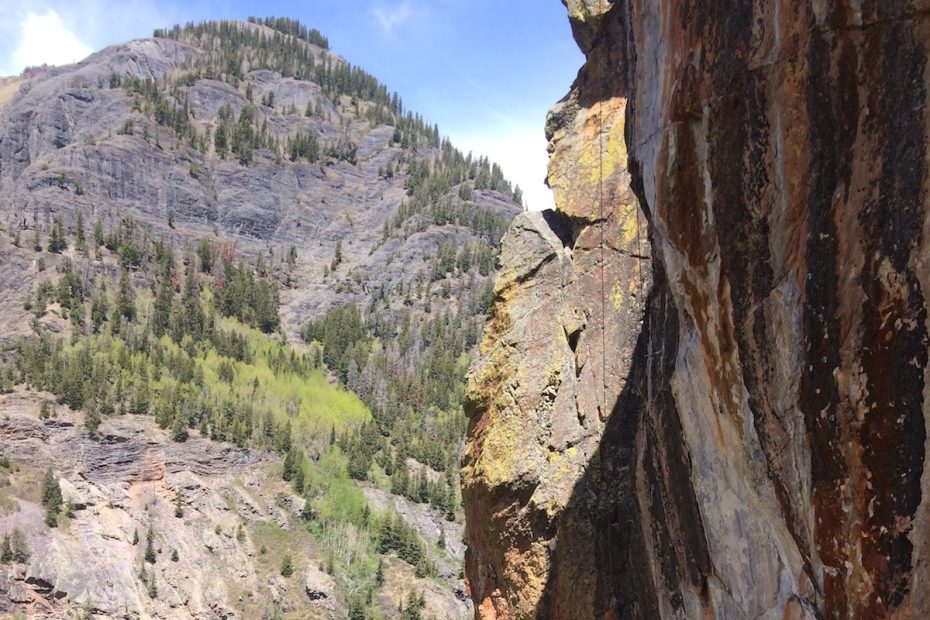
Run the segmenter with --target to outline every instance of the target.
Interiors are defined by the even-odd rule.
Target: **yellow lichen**
[[[610,177],[618,170],[627,170],[628,154],[624,135],[625,125],[624,120],[626,99],[616,97],[599,103],[591,110],[585,123],[585,138],[580,160],[583,165],[590,169],[590,182],[595,184]],[[606,130],[607,134],[601,134]]]

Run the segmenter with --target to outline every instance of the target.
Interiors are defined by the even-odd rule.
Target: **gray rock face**
[[[0,571],[0,615],[25,608],[60,618],[68,609],[90,609],[102,617],[218,618],[229,617],[235,603],[223,577],[233,573],[237,584],[257,584],[258,576],[250,541],[236,541],[237,516],[229,511],[222,492],[238,479],[262,479],[269,461],[267,456],[194,437],[184,444],[173,443],[146,416],[110,419],[101,428],[101,437],[95,441],[80,432],[79,415],[60,408],[56,419],[43,422],[34,416],[42,396],[19,392],[0,399],[0,452],[18,465],[23,481],[13,488],[17,509],[0,513],[0,534],[17,529],[25,535],[30,554],[28,563]],[[29,483],[29,475],[36,481],[47,467],[56,472],[65,502],[71,503],[74,517],[59,519],[59,528],[50,530],[43,525],[44,512],[36,497],[39,482]],[[156,574],[159,597],[152,601],[138,575],[146,532],[151,526],[159,561],[146,569]],[[180,495],[185,512],[183,521],[174,516],[176,496]],[[168,560],[172,550],[178,551],[178,562]],[[134,531],[144,542],[133,546]],[[262,512],[259,502],[253,501],[256,512]]]
[[[930,618],[930,477],[928,375],[928,190],[928,2],[874,3],[563,0],[586,60],[571,91],[551,112],[547,129],[556,226],[537,217],[519,219],[505,242],[495,304],[469,391],[470,432],[463,475],[469,546],[467,569],[472,593],[481,618],[716,618],[721,619]],[[551,240],[562,222],[572,225],[567,252]],[[574,288],[588,273],[600,276],[597,287]],[[515,260],[541,269],[508,270]]]
[[[367,300],[373,282],[391,291],[419,276],[410,264],[421,264],[444,241],[474,240],[474,232],[458,226],[421,226],[382,237],[384,225],[393,219],[406,195],[407,162],[413,159],[429,161],[439,156],[439,149],[421,146],[413,153],[392,142],[394,127],[372,125],[347,97],[329,97],[315,83],[296,80],[265,70],[248,72],[237,88],[215,79],[198,78],[184,91],[193,124],[206,138],[203,151],[193,147],[140,111],[136,97],[120,86],[111,87],[110,76],[158,80],[178,77],[203,53],[171,39],[137,40],[100,51],[75,66],[35,70],[0,89],[0,225],[12,235],[19,230],[25,239],[38,226],[45,234],[57,216],[72,227],[79,212],[88,226],[98,218],[108,228],[127,215],[180,248],[186,238],[230,239],[237,254],[253,258],[261,254],[277,265],[292,245],[298,251],[297,263],[286,276],[290,289],[282,294],[282,318],[292,336],[301,323],[338,303]],[[212,136],[221,107],[228,105],[235,115],[249,106],[255,109],[256,123],[282,144],[299,132],[315,135],[321,144],[354,144],[358,153],[356,164],[324,157],[318,163],[290,162],[265,149],[257,149],[250,165],[220,158],[213,149]],[[521,209],[511,198],[492,191],[474,193],[473,204],[510,217]],[[339,240],[345,260],[337,272],[324,279],[324,266],[329,265]],[[35,271],[18,269],[17,290],[30,290],[38,277]],[[257,104],[270,92],[275,94],[275,108]],[[378,174],[389,166],[397,172],[389,179]],[[330,53],[329,61],[337,65],[346,61]],[[314,116],[305,116],[308,105],[314,109]],[[128,122],[133,132],[122,135]],[[329,54],[314,47],[316,56]]]

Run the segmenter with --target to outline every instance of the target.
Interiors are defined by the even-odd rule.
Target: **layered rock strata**
[[[467,571],[479,618],[909,618],[930,616],[927,439],[927,232],[927,49],[930,38],[930,2],[819,2],[799,0],[731,3],[566,0],[575,37],[587,59],[569,95],[550,115],[550,184],[555,192],[558,212],[520,216],[505,241],[492,318],[468,389],[470,432],[462,474],[469,520]]]

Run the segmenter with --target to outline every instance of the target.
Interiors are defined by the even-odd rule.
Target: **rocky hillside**
[[[82,415],[63,407],[43,421],[38,414],[48,395],[18,392],[0,399],[0,433],[5,455],[0,463],[0,528],[6,539],[20,540],[22,559],[0,567],[0,616],[7,617],[20,613],[32,618],[233,618],[286,617],[339,619],[348,615],[345,583],[327,571],[327,552],[306,529],[301,515],[307,501],[278,477],[278,457],[195,436],[180,444],[146,417],[117,418],[104,423],[95,439],[82,432]],[[371,605],[387,618],[394,614],[413,585],[424,593],[425,612],[439,618],[465,618],[461,585],[453,592],[434,580],[415,577],[412,567],[395,557],[387,557],[383,566],[385,581]],[[68,511],[56,528],[47,528],[41,494],[43,473],[54,469]],[[372,508],[382,511],[401,501],[400,511],[426,533],[433,525],[428,514],[372,487]],[[283,576],[279,569],[286,554],[293,558],[293,575]],[[456,528],[450,527],[447,534],[453,547],[458,544]]]
[[[520,194],[487,159],[460,152],[375,78],[332,53],[324,36],[286,18],[210,23],[155,31],[154,37],[107,48],[72,66],[33,68],[0,84],[0,615],[47,617],[274,618],[462,618],[472,615],[463,580],[462,510],[458,466],[465,424],[462,408],[464,378],[490,303],[500,238],[520,208]]]
[[[573,33],[587,60],[568,96],[549,115],[550,171],[558,211],[519,216],[505,239],[489,327],[468,388],[469,438],[463,469],[469,547],[466,564],[471,591],[481,618],[915,618],[930,615],[928,563],[927,370],[927,105],[928,6],[922,2],[817,3],[800,0],[779,3],[599,2],[567,0]]]
[[[98,219],[108,228],[130,215],[151,234],[182,248],[185,240],[207,237],[230,242],[241,256],[266,258],[284,284],[282,316],[288,333],[296,337],[306,319],[348,301],[368,302],[375,288],[394,294],[430,281],[430,261],[442,244],[474,247],[495,246],[506,223],[519,211],[520,194],[487,159],[462,154],[374,78],[323,47],[325,38],[303,34],[293,21],[220,22],[156,32],[159,36],[109,47],[72,66],[32,69],[0,86],[0,220],[10,235],[48,234],[56,217],[73,231],[80,213],[88,227]],[[21,298],[16,293],[2,302],[4,333],[22,329]],[[477,285],[456,280],[451,287],[459,300]],[[22,282],[0,282],[5,290],[28,291]],[[338,243],[341,257],[332,274],[323,275],[333,264]]]

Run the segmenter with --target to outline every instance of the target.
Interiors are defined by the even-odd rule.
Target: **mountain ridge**
[[[206,22],[164,31],[169,36],[109,46],[73,66],[31,69],[6,84],[18,90],[0,112],[0,409],[3,413],[0,477],[0,534],[24,536],[30,557],[0,568],[0,610],[102,617],[342,617],[359,612],[392,615],[399,607],[457,618],[470,614],[459,572],[461,515],[456,466],[465,424],[460,403],[464,372],[484,320],[500,237],[520,208],[519,193],[486,158],[464,155],[374,78],[320,47],[256,22]],[[225,446],[225,455],[256,454],[254,472],[166,471],[165,454],[185,453],[187,443]],[[93,568],[61,563],[88,548],[108,549],[108,570],[121,573],[115,593],[95,589]],[[217,574],[235,563],[230,588],[211,591],[207,573],[179,580],[178,568],[200,561]],[[28,446],[55,438],[63,452],[60,462],[28,457]],[[124,465],[141,454],[153,473],[138,480]],[[97,521],[104,512],[116,531],[106,532]],[[100,464],[74,457],[74,451],[96,455]],[[54,562],[42,550],[69,549]],[[287,585],[294,570],[306,587]],[[132,543],[150,530],[153,544]],[[32,494],[41,478],[48,494]]]

